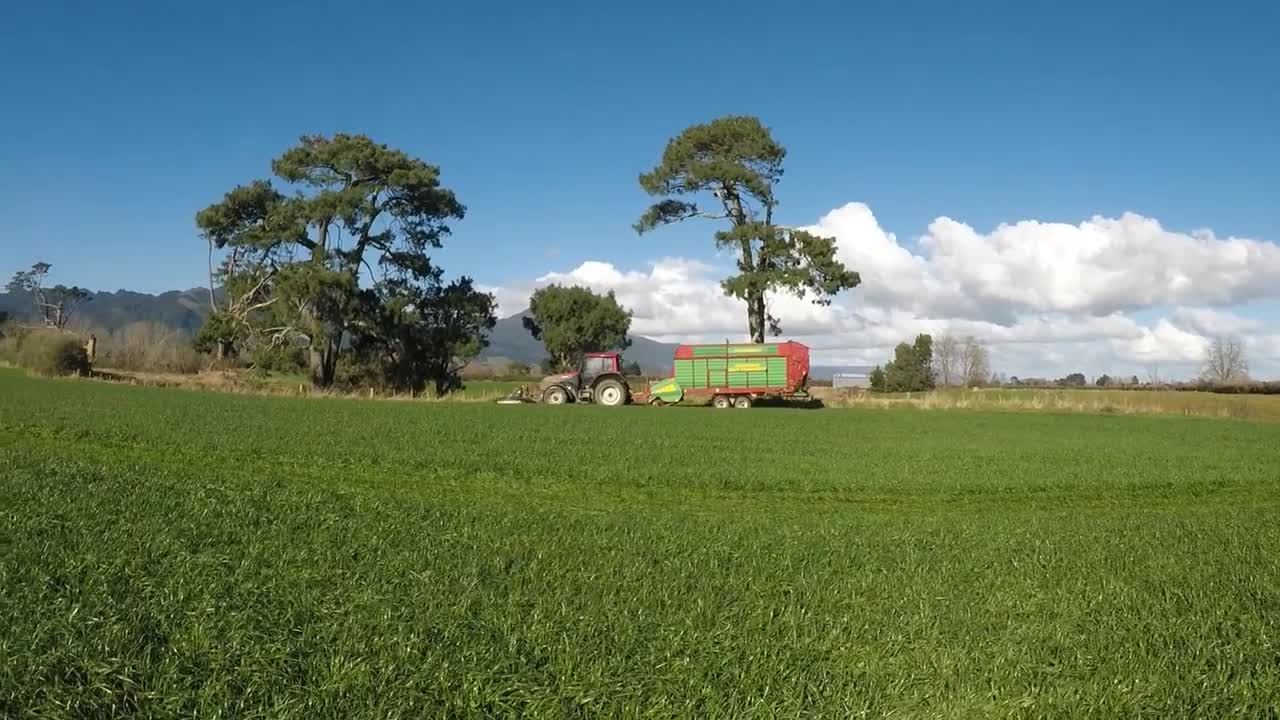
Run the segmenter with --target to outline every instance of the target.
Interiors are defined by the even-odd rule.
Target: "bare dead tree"
[[[93,299],[86,289],[75,286],[70,287],[59,284],[52,287],[45,287],[44,283],[52,266],[43,262],[36,262],[29,271],[17,271],[6,287],[11,292],[25,294],[29,294],[46,327],[62,331],[70,320],[74,309],[80,304]]]
[[[1243,382],[1248,380],[1248,365],[1243,342],[1240,338],[1229,336],[1217,336],[1211,342],[1204,359],[1201,376],[1205,380],[1220,384]]]
[[[988,350],[974,336],[969,336],[964,339],[962,344],[958,349],[958,373],[960,382],[968,386],[983,385],[990,381],[991,370]]]
[[[1146,376],[1147,384],[1152,385],[1161,385],[1163,382],[1162,378],[1160,374],[1160,369],[1158,364],[1153,363],[1148,366]]]
[[[958,370],[960,359],[960,343],[948,333],[939,337],[935,342],[933,348],[933,364],[936,377],[936,381],[939,386],[949,386],[958,382],[960,378]]]

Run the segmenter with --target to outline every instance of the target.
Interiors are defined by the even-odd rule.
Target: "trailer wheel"
[[[717,395],[712,400],[713,407],[718,408],[727,408],[732,407],[732,398],[725,395]]]
[[[752,407],[752,401],[750,397],[746,395],[740,395],[735,398],[733,404],[735,408],[744,409]]]
[[[552,405],[556,405],[565,404],[568,398],[567,393],[561,386],[552,386],[545,391],[543,395],[543,400],[545,404]]]
[[[593,395],[596,403],[600,405],[615,407],[625,404],[627,397],[627,391],[624,385],[619,381],[615,379],[605,379],[595,389]]]

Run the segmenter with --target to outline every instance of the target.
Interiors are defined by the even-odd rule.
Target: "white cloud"
[[[1175,326],[1208,337],[1219,335],[1238,335],[1257,331],[1260,326],[1257,321],[1240,317],[1236,315],[1207,308],[1177,308],[1170,319]]]
[[[743,337],[746,321],[745,304],[724,294],[717,280],[727,272],[697,261],[675,258],[665,258],[651,264],[648,271],[621,271],[609,263],[589,261],[566,273],[549,273],[536,279],[536,286],[551,284],[582,285],[598,291],[614,290],[621,304],[634,312],[633,332],[660,339],[693,336],[714,336],[718,339]],[[787,318],[787,330],[793,334],[833,331],[842,327],[839,308],[819,306],[789,295],[771,297],[770,312]]]
[[[811,230],[836,238],[840,258],[863,275],[864,287],[859,289],[869,300],[929,313],[946,313],[1008,320],[1017,312],[1107,313],[1163,305],[1230,305],[1277,295],[1280,278],[1280,246],[1265,241],[1218,237],[1207,231],[1190,234],[1167,231],[1155,220],[1128,212],[1118,219],[1095,217],[1078,225],[1032,221],[1003,224],[987,235],[945,216],[934,220],[918,242],[922,255],[911,253],[881,228],[866,204],[850,203],[825,215]]]
[[[1255,373],[1280,371],[1280,334],[1224,309],[1257,300],[1280,299],[1280,246],[1260,240],[1216,237],[1212,232],[1178,233],[1163,229],[1157,221],[1130,213],[1116,219],[1096,217],[1076,225],[1030,221],[1005,224],[986,234],[946,217],[936,219],[911,250],[880,225],[867,205],[852,202],[827,214],[807,229],[836,238],[838,258],[860,273],[863,284],[825,307],[786,294],[770,298],[770,311],[782,319],[785,336],[809,343],[818,362],[863,364],[884,361],[894,345],[920,332],[973,334],[990,344],[999,369],[1013,374],[1136,373],[1158,364],[1164,376],[1193,374],[1210,335],[1248,334]],[[643,270],[624,270],[604,261],[588,261],[569,271],[547,273],[525,287],[493,289],[505,314],[524,309],[530,290],[553,282],[615,291],[621,303],[634,311],[634,333],[665,340],[710,341],[745,338],[745,305],[723,294],[718,282],[732,270],[685,258],[662,258]],[[1150,318],[1141,322],[1132,316],[1140,310]]]
[[[1203,357],[1207,344],[1205,337],[1181,329],[1166,319],[1161,319],[1152,328],[1142,328],[1141,334],[1136,338],[1112,340],[1111,346],[1119,358],[1143,364],[1171,363],[1175,365],[1195,364]]]

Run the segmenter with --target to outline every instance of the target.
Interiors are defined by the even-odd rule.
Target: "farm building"
[[[852,367],[833,374],[832,382],[833,388],[869,388],[870,384],[870,374],[874,368],[871,366],[861,366],[857,367]]]

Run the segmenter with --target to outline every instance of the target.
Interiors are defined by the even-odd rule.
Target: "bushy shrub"
[[[17,364],[33,372],[47,376],[88,375],[90,371],[88,355],[83,343],[78,337],[53,330],[41,330],[28,333],[18,341],[17,354]]]
[[[105,338],[100,337],[97,364],[103,367],[122,370],[176,373],[193,373],[199,371],[204,363],[204,358],[192,345],[190,337],[184,333],[153,322],[140,321],[129,324]]]
[[[273,345],[264,343],[250,350],[251,363],[255,368],[268,371],[286,373],[301,373],[308,370],[308,364],[305,348],[283,345]]]

